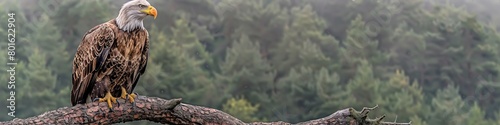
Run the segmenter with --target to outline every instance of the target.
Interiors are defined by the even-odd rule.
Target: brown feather
[[[118,28],[115,20],[114,19],[92,28],[84,37],[76,52],[73,64],[73,86],[71,100],[73,105],[86,103],[87,96],[92,99],[104,97],[105,93],[109,89],[113,96],[118,97],[121,93],[120,87],[122,86],[130,93],[132,92],[139,78],[144,72],[147,64],[149,40],[148,32],[144,29],[139,28],[128,32],[123,31]],[[109,49],[109,51],[105,51],[103,50]]]

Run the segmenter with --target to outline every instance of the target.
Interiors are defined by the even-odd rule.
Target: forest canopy
[[[339,109],[351,107],[357,109],[377,105],[379,111],[369,114],[375,116],[386,115],[386,120],[411,121],[413,125],[481,125],[500,124],[500,35],[497,31],[500,27],[500,17],[496,10],[500,4],[498,0],[269,0],[148,0],[158,11],[158,19],[147,19],[144,23],[149,32],[151,48],[148,66],[135,91],[140,95],[164,98],[183,98],[183,102],[222,110],[246,122],[261,121],[284,121],[294,123],[324,117]],[[127,0],[15,0],[0,0],[0,38],[6,38],[7,13],[15,13],[17,34],[16,49],[16,118],[25,118],[62,107],[71,106],[70,99],[72,59],[83,35],[92,27],[116,17],[121,5]],[[1,101],[0,122],[14,119],[6,115],[8,102]],[[9,98],[8,87],[1,87],[0,100]],[[0,44],[0,51],[6,52],[7,44]],[[3,53],[0,63],[5,64],[7,55]],[[7,75],[1,75],[0,81],[8,81]],[[146,121],[126,124],[151,124]],[[7,67],[0,67],[5,72]]]

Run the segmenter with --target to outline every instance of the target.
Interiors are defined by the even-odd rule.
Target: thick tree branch
[[[118,100],[119,104],[115,104],[111,112],[105,103],[94,102],[83,105],[78,105],[71,107],[66,107],[44,113],[38,116],[25,119],[15,119],[11,121],[1,122],[2,125],[37,124],[109,124],[132,121],[145,120],[166,124],[183,124],[224,125],[242,125],[246,124],[253,125],[290,125],[290,123],[280,121],[267,123],[263,122],[245,123],[238,119],[230,115],[219,110],[198,106],[180,103],[182,99],[176,99],[166,100],[161,98],[140,96],[136,101],[135,106],[121,99]],[[351,108],[340,110],[324,118],[298,123],[296,125],[313,125],[317,124],[340,125],[374,125],[378,124],[387,125],[410,125],[410,123],[400,123],[380,122],[384,116],[377,119],[367,119],[367,113],[375,108],[364,108],[363,111],[359,112]]]

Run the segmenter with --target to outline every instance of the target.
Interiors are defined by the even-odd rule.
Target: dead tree
[[[215,109],[181,103],[181,99],[173,99],[167,100],[155,97],[141,96],[135,100],[135,106],[131,103],[122,99],[116,100],[120,103],[114,105],[112,111],[108,108],[106,103],[101,103],[95,102],[82,105],[78,105],[71,107],[65,107],[55,110],[46,112],[38,116],[32,117],[25,119],[16,119],[4,122],[0,122],[1,125],[13,125],[34,124],[38,125],[53,124],[109,124],[133,121],[144,120],[165,124],[200,125],[291,125],[291,123],[281,122],[283,121],[273,122],[262,122],[246,123],[222,111]],[[351,108],[340,110],[326,117],[314,120],[296,123],[298,125],[410,125],[411,123],[404,123],[382,122],[383,116],[373,119],[368,119],[367,114],[376,107],[372,108],[365,108],[361,111],[357,111]]]

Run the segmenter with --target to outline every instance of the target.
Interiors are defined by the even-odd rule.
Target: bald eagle
[[[123,5],[117,17],[111,20],[96,26],[89,30],[84,36],[77,50],[73,61],[72,78],[72,84],[71,101],[73,106],[77,104],[83,104],[93,100],[101,102],[107,102],[109,108],[112,108],[112,103],[116,103],[116,98],[128,99],[132,104],[137,95],[132,92],[137,84],[140,77],[145,71],[148,58],[149,40],[149,36],[148,32],[143,25],[143,20],[148,16],[152,16],[156,19],[157,13],[156,9],[145,0],[131,0]]]

